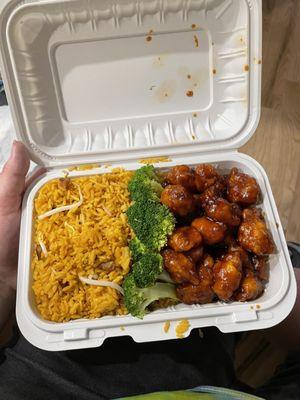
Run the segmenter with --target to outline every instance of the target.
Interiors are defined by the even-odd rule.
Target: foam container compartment
[[[20,243],[17,297],[17,320],[23,334],[33,345],[46,350],[66,350],[100,346],[107,337],[128,335],[138,342],[163,340],[176,338],[175,326],[181,319],[189,319],[191,329],[215,325],[223,332],[234,332],[271,327],[282,321],[292,309],[296,296],[296,283],[284,235],[268,179],[262,167],[255,160],[237,151],[255,132],[260,117],[261,75],[261,0],[24,0],[0,0],[1,67],[18,137],[27,146],[32,160],[47,168],[47,172],[27,189],[23,203]],[[187,306],[182,304],[150,313],[142,320],[129,316],[107,317],[91,320],[78,320],[65,323],[54,323],[42,320],[36,309],[31,284],[32,276],[31,265],[34,199],[39,189],[49,180],[63,176],[63,169],[71,165],[93,163],[109,164],[134,170],[140,167],[140,158],[169,156],[170,162],[154,164],[160,169],[180,164],[194,165],[205,162],[212,163],[225,172],[235,166],[256,178],[262,190],[263,198],[262,208],[276,244],[278,252],[270,257],[270,280],[263,296],[254,302]],[[84,176],[109,172],[103,168],[71,172],[70,177]],[[172,322],[167,334],[163,328],[166,321]]]

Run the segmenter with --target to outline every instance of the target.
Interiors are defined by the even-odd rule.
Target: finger
[[[33,170],[33,171],[26,179],[25,191],[29,186],[30,186],[33,181],[46,172],[46,170],[45,168],[37,167],[37,168]]]
[[[1,174],[0,175],[0,209],[1,213],[11,213],[17,211],[21,205],[22,197],[25,187],[25,181],[27,173],[29,169],[30,162],[28,153],[24,145],[20,142],[15,141],[13,145],[10,157],[5,165]]]

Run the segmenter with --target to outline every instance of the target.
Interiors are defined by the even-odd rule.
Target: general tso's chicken
[[[195,219],[192,223],[192,226],[197,229],[200,233],[202,237],[204,244],[211,245],[213,245],[222,242],[225,236],[227,228],[224,224],[217,222],[214,221],[205,217]]]
[[[171,277],[175,283],[191,283],[197,285],[199,281],[198,275],[194,264],[189,257],[181,253],[176,252],[170,249],[168,249],[163,252],[164,267],[169,273]]]
[[[236,204],[230,203],[226,200],[222,198],[215,198],[209,200],[203,205],[206,215],[210,218],[217,222],[221,222],[231,227],[239,226],[241,222],[241,217],[242,213],[240,207]]]
[[[161,195],[161,202],[170,208],[173,213],[179,216],[184,217],[193,212],[195,208],[195,202],[193,196],[187,189],[180,185],[168,185],[163,191]]]
[[[186,188],[188,191],[195,192],[196,188],[195,181],[195,176],[193,170],[187,166],[183,165],[179,166],[176,166],[170,169],[168,173],[165,178],[167,183],[173,185],[180,185]]]
[[[236,252],[240,255],[242,263],[243,271],[245,277],[251,277],[256,276],[259,280],[264,281],[268,281],[269,277],[269,269],[268,256],[263,256],[251,255],[239,245],[235,238],[231,234],[227,234],[223,242],[227,245],[228,252],[232,253]]]
[[[183,252],[191,250],[193,248],[200,246],[202,242],[202,237],[199,231],[196,229],[192,227],[180,227],[175,230],[169,239],[168,244],[172,249],[178,252]]]
[[[227,240],[227,248],[229,253],[232,253],[237,252],[241,258],[243,270],[251,271],[253,272],[254,271],[254,267],[249,255],[247,251],[246,251],[239,245],[235,239],[231,237],[230,239],[226,238],[225,239],[225,243]]]
[[[205,255],[202,261],[199,266],[199,272],[198,270],[199,278],[199,285],[185,284],[179,285],[177,288],[177,295],[182,302],[186,304],[204,304],[212,302],[215,296],[215,295],[212,289],[213,281],[213,269],[214,261],[211,256]]]
[[[233,294],[238,288],[240,284],[242,276],[242,262],[239,254],[235,252],[236,253],[228,253],[222,260],[218,260],[213,267],[214,279],[213,290],[221,301],[228,301],[232,298]]]
[[[213,270],[214,264],[214,260],[209,254],[205,254],[203,258],[203,259],[198,266],[198,272],[200,280],[200,282],[204,284],[204,283],[209,287],[211,288],[214,282],[213,279],[214,279]]]
[[[255,204],[258,202],[260,195],[260,189],[255,178],[249,176],[249,175],[239,172],[237,168],[233,168],[230,173],[227,184],[227,197],[230,202],[234,202],[238,203],[243,206],[247,206]]]
[[[264,289],[263,285],[259,279],[257,277],[253,276],[247,276],[243,278],[241,282],[240,287],[234,296],[237,301],[239,301],[243,302],[257,299],[262,293]]]
[[[269,279],[269,268],[268,257],[264,256],[258,256],[254,255],[252,258],[252,262],[255,273],[258,278],[263,281],[268,281]]]
[[[219,177],[214,184],[207,188],[203,193],[198,196],[197,201],[202,207],[209,201],[212,199],[225,197],[226,191],[226,178],[222,176],[219,176]]]
[[[194,248],[186,252],[185,251],[185,255],[189,257],[192,261],[195,265],[196,264],[202,259],[204,253],[204,249],[203,246],[199,246],[199,247]]]
[[[214,264],[214,260],[212,256],[208,254],[204,254],[203,259],[200,265],[200,270],[202,266],[203,267],[211,272],[210,273],[211,279],[213,275],[212,275]]]
[[[176,290],[177,296],[182,303],[189,304],[205,304],[210,303],[214,300],[215,295],[212,289],[204,282],[200,282],[198,285],[184,284],[177,286]]]
[[[243,221],[239,229],[238,236],[238,240],[241,245],[244,249],[257,255],[265,255],[272,254],[275,250],[275,246],[271,235],[266,226],[261,210],[254,208],[248,208],[243,211]]]
[[[202,165],[198,165],[195,169],[195,181],[197,190],[201,193],[209,187],[215,184],[216,182],[219,178],[220,177],[217,171],[214,167],[214,166],[207,164],[200,164]]]

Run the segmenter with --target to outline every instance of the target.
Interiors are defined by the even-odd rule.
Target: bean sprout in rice
[[[132,176],[132,172],[116,169],[110,173],[63,180],[59,179],[53,180],[45,184],[38,193],[35,202],[34,241],[32,261],[33,279],[33,289],[38,310],[44,319],[55,322],[62,322],[82,318],[96,318],[108,315],[125,315],[127,311],[123,303],[123,296],[115,287],[121,286],[124,278],[130,269],[130,254],[128,243],[132,235],[126,216],[126,211],[130,204],[130,199],[127,187]],[[113,282],[112,287],[107,287],[85,284],[80,277],[88,278],[94,276],[100,281]],[[35,249],[42,244],[46,250],[38,253]],[[68,211],[59,211],[66,208]]]

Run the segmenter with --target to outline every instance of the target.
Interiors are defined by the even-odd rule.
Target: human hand
[[[16,282],[18,259],[19,233],[20,227],[21,207],[23,195],[29,184],[45,171],[40,169],[28,180],[25,179],[28,172],[30,164],[29,156],[24,145],[20,142],[15,141],[12,148],[11,154],[0,175],[0,282],[15,289],[16,287]]]

